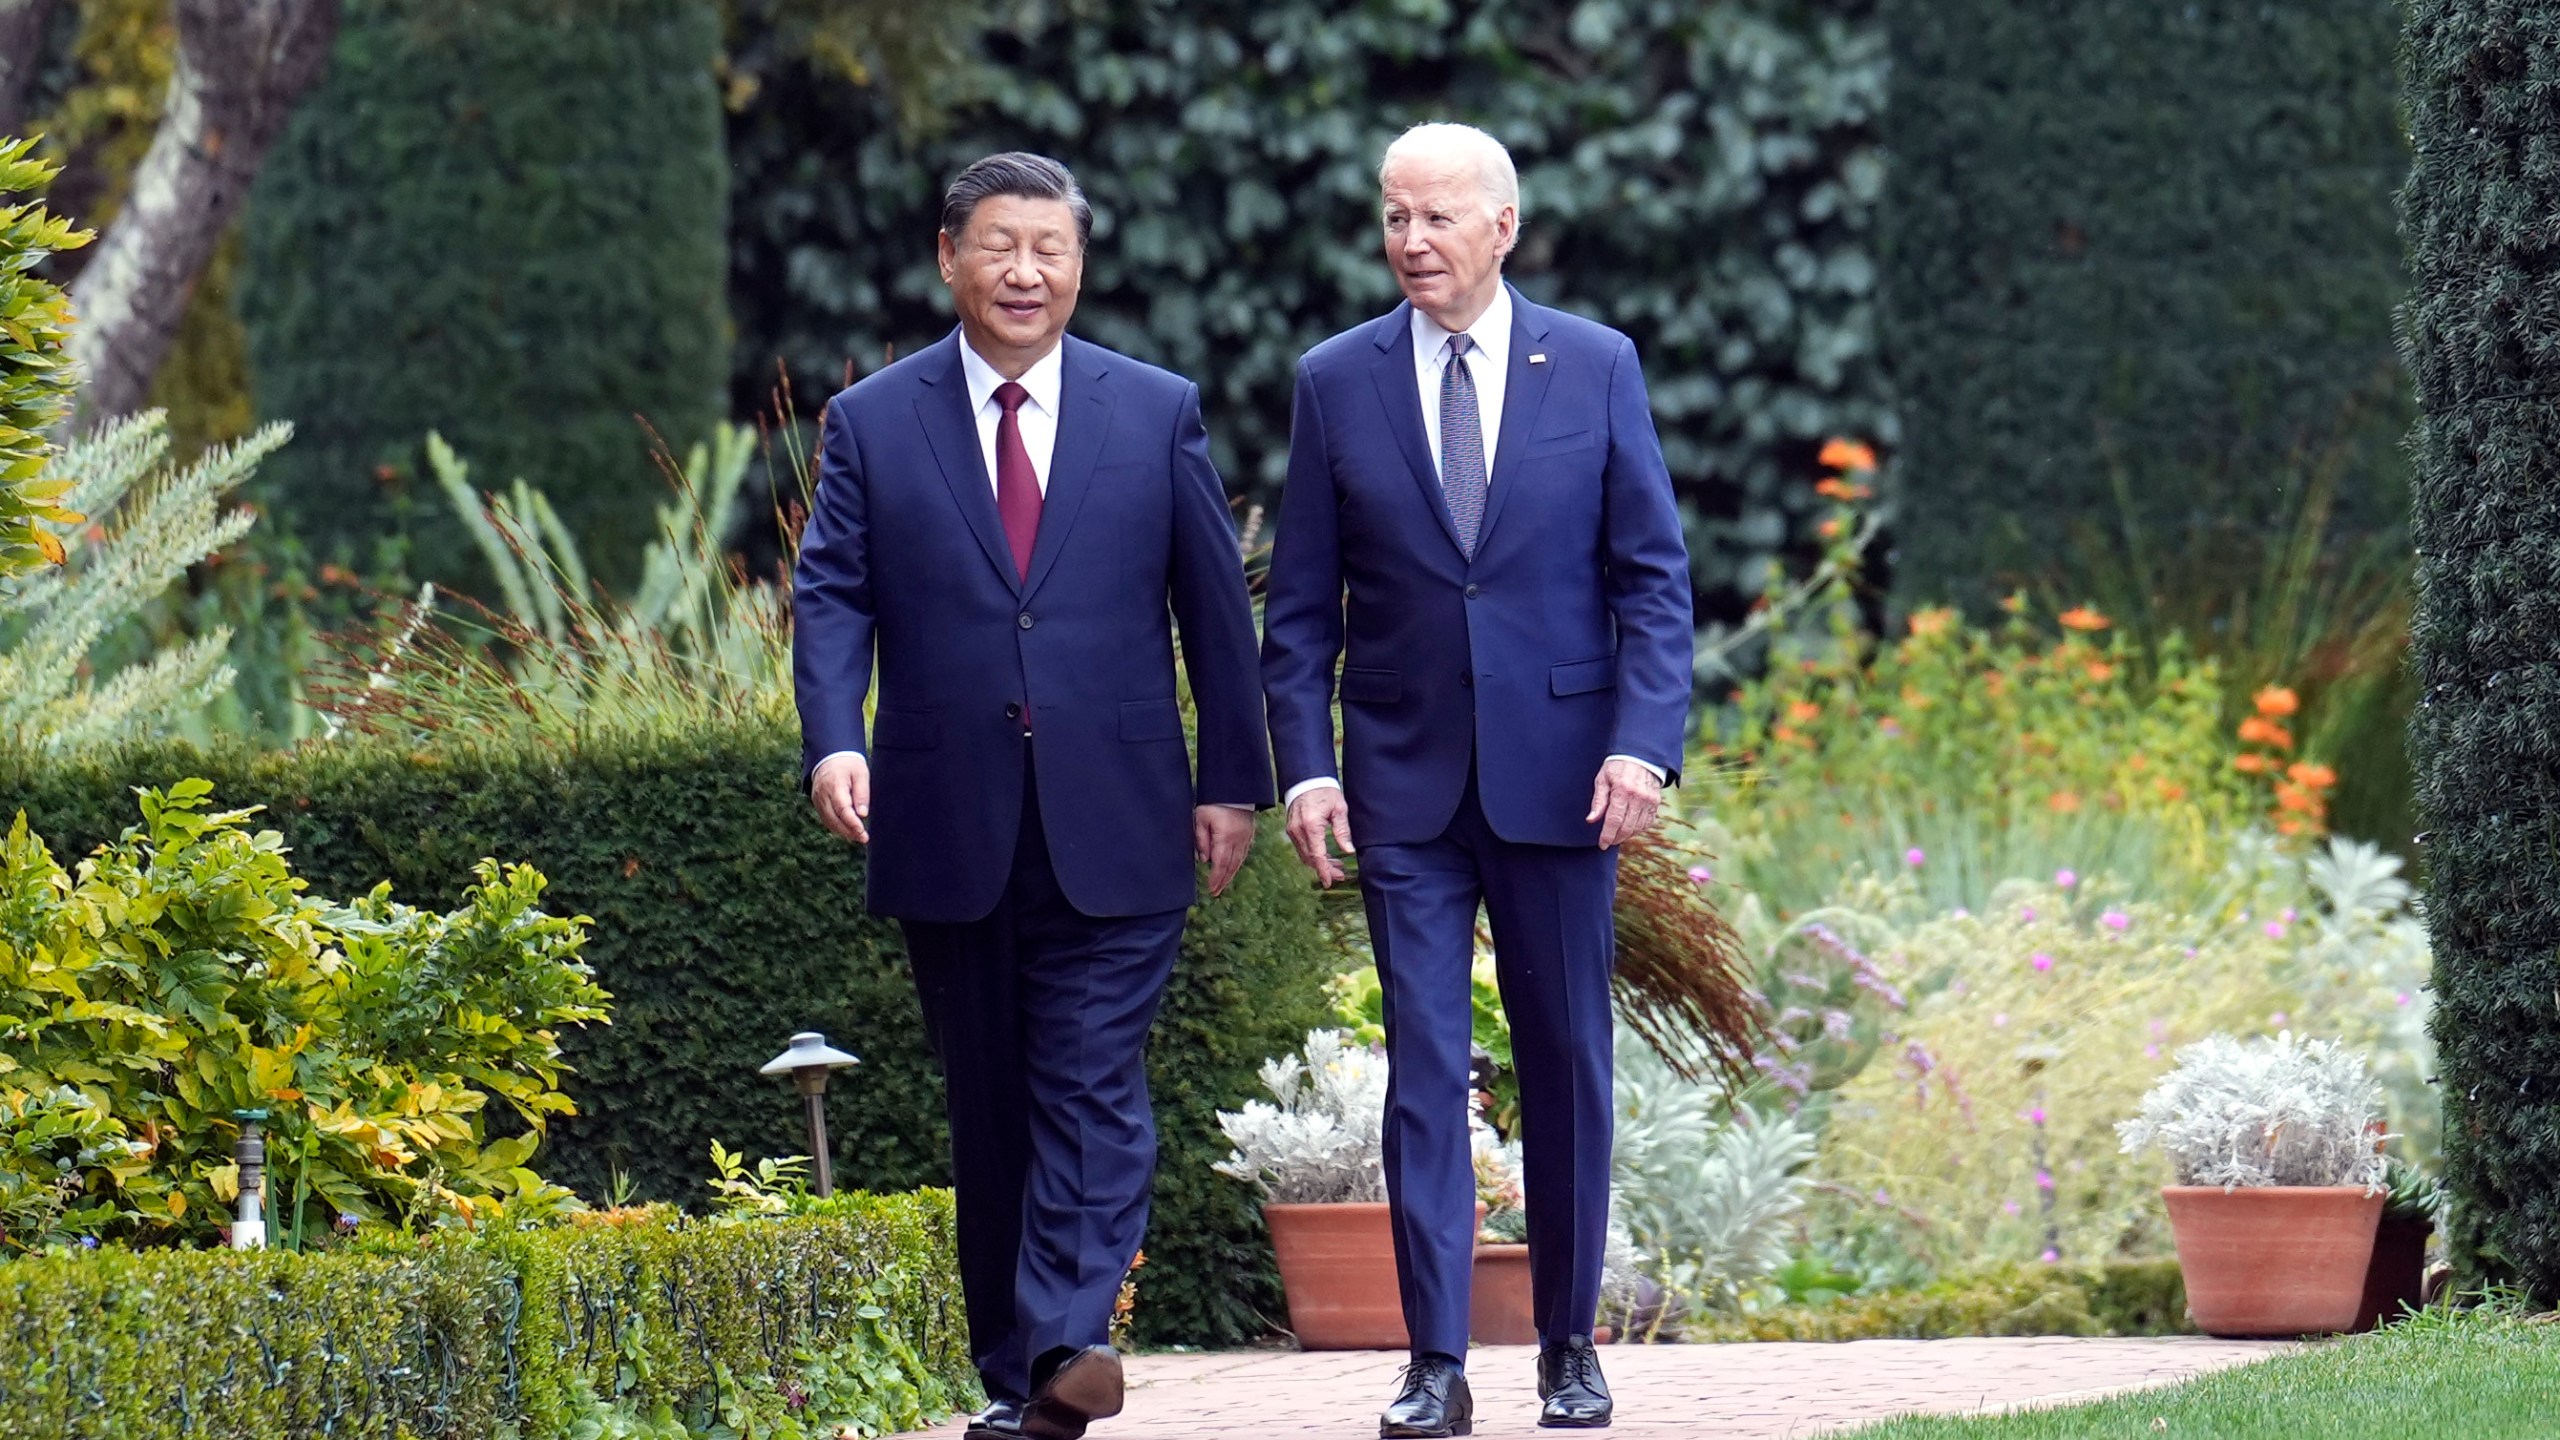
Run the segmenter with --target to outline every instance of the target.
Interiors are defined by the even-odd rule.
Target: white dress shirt
[[[1045,500],[1058,430],[1063,369],[1063,345],[1057,345],[1032,364],[1019,379],[1028,396],[1017,412],[1018,426],[1039,488]],[[994,394],[1006,379],[970,346],[964,334],[959,341],[962,367],[990,488],[996,487],[998,436],[1003,411]],[[1220,802],[1220,807],[1251,812],[1253,805]],[[859,752],[839,751],[820,758],[819,767],[840,755]]]
[[[1501,286],[1483,314],[1464,331],[1472,343],[1464,358],[1477,393],[1488,487],[1493,470],[1502,421],[1514,307],[1507,283]],[[1450,363],[1449,340],[1454,333],[1415,307],[1409,314],[1420,405],[1427,444],[1436,470],[1442,465],[1441,400],[1446,367]],[[1312,789],[1340,786],[1337,776],[1319,776],[1292,785],[1283,800],[1284,807]],[[1632,756],[1612,755],[1608,759],[1627,759],[1649,772],[1659,781],[1667,779],[1666,770]]]
[[[1018,412],[1019,430],[1041,493],[1045,497],[1057,434],[1063,369],[1062,345],[1054,346],[1018,379],[1029,396]],[[964,335],[960,342],[961,362],[989,483],[996,486],[998,433],[1003,411],[994,394],[1006,379],[971,348]]]

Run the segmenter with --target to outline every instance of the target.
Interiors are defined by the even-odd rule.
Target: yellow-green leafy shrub
[[[1683,1337],[1694,1342],[1775,1341],[1844,1341],[1881,1338],[1931,1339],[1964,1336],[2142,1336],[2189,1333],[2182,1275],[2173,1260],[2145,1260],[2086,1265],[2012,1263],[1956,1275],[1923,1287],[1852,1296],[1821,1304],[1788,1305],[1757,1312],[1723,1316],[1689,1329]]]
[[[251,810],[208,811],[209,783],[193,780],[140,795],[141,822],[66,871],[20,817],[0,844],[0,1088],[23,1118],[27,1096],[68,1087],[102,1110],[141,1148],[137,1157],[80,1167],[74,1206],[111,1209],[121,1226],[150,1241],[209,1238],[237,1191],[235,1110],[268,1110],[269,1214],[289,1238],[340,1215],[479,1218],[502,1200],[545,1206],[567,1198],[526,1168],[546,1119],[567,1112],[558,1028],[603,1017],[606,999],[579,954],[587,921],[544,914],[540,874],[483,860],[459,908],[443,915],[393,903],[387,884],[343,907],[307,895],[276,832],[250,829]],[[485,1110],[494,1099],[512,1111],[520,1133],[493,1139]]]
[[[47,255],[84,246],[90,237],[25,197],[40,193],[58,169],[33,157],[34,140],[0,138],[0,578],[64,559],[60,541],[38,522],[67,523],[81,518],[55,504],[70,482],[45,473],[53,449],[47,434],[68,410],[77,378],[64,351],[72,312],[62,289],[34,272]]]

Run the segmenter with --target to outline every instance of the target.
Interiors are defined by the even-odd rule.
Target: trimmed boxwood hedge
[[[805,1150],[799,1103],[788,1085],[755,1072],[798,1029],[819,1029],[865,1062],[829,1090],[836,1171],[845,1185],[892,1191],[948,1180],[940,1085],[927,1056],[897,928],[863,913],[860,856],[822,830],[796,788],[797,734],[783,721],[555,748],[456,741],[418,750],[359,740],[282,752],[162,746],[73,761],[0,758],[0,822],[19,809],[67,861],[130,823],[132,787],[204,775],[221,805],[263,804],[317,894],[357,894],[385,879],[412,904],[452,904],[483,855],[531,863],[549,877],[551,906],[596,921],[585,955],[614,999],[612,1021],[566,1037],[580,1115],[557,1122],[535,1166],[594,1200],[624,1180],[639,1197],[699,1203],[712,1138],[762,1156]],[[1318,930],[1318,900],[1274,827],[1228,895],[1197,909],[1151,1045],[1150,1070],[1164,1143],[1136,1334],[1147,1343],[1227,1343],[1262,1332],[1279,1310],[1275,1277],[1251,1192],[1209,1169],[1227,1151],[1213,1114],[1252,1095],[1262,1059],[1291,1050],[1326,1013],[1319,983],[1333,964]]]
[[[88,1440],[181,1434],[199,1440],[482,1440],[565,1440],[604,1403],[638,1416],[667,1415],[699,1432],[726,1412],[793,1413],[830,1425],[866,1411],[902,1420],[935,1418],[976,1396],[959,1309],[949,1193],[848,1197],[824,1215],[726,1224],[600,1221],[479,1238],[441,1236],[320,1252],[120,1251],[57,1254],[0,1264],[0,1327],[9,1359],[0,1387],[0,1435]]]

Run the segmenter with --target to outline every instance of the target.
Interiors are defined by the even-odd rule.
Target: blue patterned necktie
[[[1463,359],[1473,344],[1466,334],[1450,336],[1440,404],[1441,481],[1445,498],[1463,554],[1471,561],[1479,539],[1489,483],[1477,391],[1470,369]]]

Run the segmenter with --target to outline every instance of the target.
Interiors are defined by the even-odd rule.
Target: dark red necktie
[[[998,511],[1021,579],[1027,580],[1042,508],[1042,495],[1020,428],[1019,409],[1029,396],[1021,384],[1008,381],[997,388],[993,394],[1002,411],[997,431],[995,480]]]

